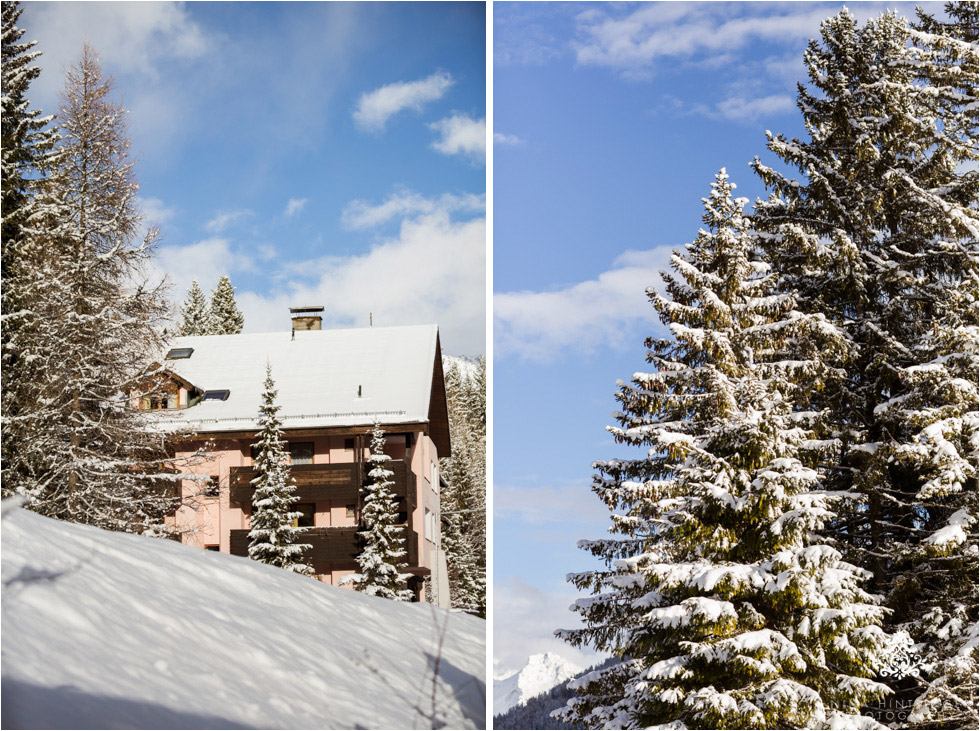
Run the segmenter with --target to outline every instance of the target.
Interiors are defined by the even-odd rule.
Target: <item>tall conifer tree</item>
[[[33,395],[29,412],[19,415],[27,448],[17,453],[10,468],[20,476],[16,483],[4,487],[29,497],[31,508],[53,517],[119,530],[167,533],[165,518],[174,512],[176,499],[165,483],[174,481],[164,435],[148,426],[146,415],[132,409],[135,393],[153,387],[155,372],[151,356],[162,348],[161,323],[168,313],[161,284],[151,284],[144,273],[155,242],[155,231],[143,236],[142,219],[135,204],[138,187],[129,156],[123,110],[112,101],[112,81],[103,76],[94,51],[85,46],[80,64],[68,68],[60,115],[61,140],[34,203],[38,208],[25,229],[33,251],[18,254],[25,267],[32,268],[34,289],[23,289],[30,325],[17,347],[22,354],[29,354],[33,371],[29,380],[18,374],[19,383]]]
[[[775,277],[755,254],[743,207],[722,170],[705,200],[704,230],[670,261],[675,274],[664,274],[667,298],[651,290],[650,298],[673,338],[646,340],[654,373],[636,375],[616,396],[624,408],[611,432],[618,442],[645,448],[646,458],[599,462],[593,489],[613,513],[611,531],[625,537],[580,542],[609,568],[570,576],[576,586],[594,593],[573,606],[585,619],[585,628],[558,633],[574,645],[590,645],[623,661],[577,681],[578,695],[564,712],[564,719],[591,728],[791,728],[816,727],[879,728],[877,723],[860,715],[861,704],[884,695],[888,688],[872,680],[887,639],[879,627],[884,611],[860,586],[866,572],[846,562],[832,544],[816,536],[841,497],[823,489],[815,464],[835,453],[837,440],[820,436],[820,414],[793,410],[794,379],[804,378],[817,387],[830,375],[814,354],[848,349],[843,334],[820,317],[796,313],[792,294],[771,294]],[[796,351],[791,361],[784,357],[791,342]]]
[[[406,567],[403,529],[398,524],[397,506],[395,497],[391,490],[393,472],[387,467],[390,457],[384,453],[385,439],[381,426],[375,425],[372,435],[369,461],[370,469],[368,475],[372,480],[362,488],[361,529],[358,534],[361,541],[361,547],[357,557],[358,572],[345,578],[345,583],[353,583],[356,589],[368,594],[401,601],[410,601],[413,593],[405,587],[410,575],[401,572]]]
[[[276,402],[277,391],[271,372],[271,366],[267,365],[267,374],[260,408],[259,429],[255,446],[258,450],[252,468],[258,473],[251,483],[254,487],[250,525],[248,554],[250,558],[297,573],[312,575],[311,567],[303,563],[302,555],[311,545],[299,543],[303,529],[294,524],[303,514],[292,509],[299,498],[295,494],[295,486],[290,475],[288,457],[283,440],[282,424],[279,414],[280,407]]]
[[[227,276],[222,275],[219,279],[216,287],[212,295],[208,330],[206,334],[219,335],[241,333],[244,325],[244,317],[238,308],[234,296],[235,289]]]
[[[43,243],[29,233],[29,221],[41,212],[37,198],[51,160],[56,134],[48,125],[52,118],[32,106],[28,96],[30,84],[39,76],[40,69],[35,63],[41,52],[33,50],[36,42],[23,40],[25,31],[17,25],[22,11],[18,2],[2,2],[2,147],[2,184],[2,282],[1,286],[3,325],[0,331],[2,338],[2,409],[3,419],[2,462],[3,490],[5,495],[21,491],[25,482],[31,482],[39,472],[44,472],[45,452],[36,448],[32,434],[40,416],[36,385],[42,365],[32,354],[32,346],[37,343],[35,321],[39,316],[38,307],[47,292],[49,274],[43,253]]]
[[[976,724],[977,633],[977,446],[980,439],[978,408],[976,104],[977,100],[976,5],[942,24],[922,15],[919,30],[911,31],[905,19],[889,13],[860,26],[845,11],[823,23],[820,42],[810,42],[805,58],[814,92],[800,88],[799,103],[810,139],[803,141],[770,134],[769,149],[807,177],[803,182],[789,179],[757,161],[755,167],[772,191],[769,201],[759,203],[753,224],[765,232],[767,254],[780,273],[782,290],[799,292],[799,309],[824,315],[847,334],[854,349],[835,365],[848,374],[801,400],[801,408],[827,409],[830,426],[844,441],[841,456],[830,472],[835,486],[859,496],[854,507],[831,525],[852,559],[874,572],[874,589],[888,594],[890,628],[909,631],[925,659],[918,689],[908,678],[894,680],[900,703],[916,700],[916,724],[953,724],[952,707],[968,727]]]
[[[207,299],[200,287],[195,277],[188,291],[181,312],[182,319],[179,326],[179,335],[184,336],[194,336],[211,334],[211,314]]]
[[[440,496],[440,509],[443,521],[442,544],[446,554],[452,606],[485,615],[486,609],[486,499],[485,490],[486,478],[485,359],[481,357],[475,364],[457,359],[446,359],[445,378],[453,452],[451,457],[441,459],[441,472],[447,483]]]

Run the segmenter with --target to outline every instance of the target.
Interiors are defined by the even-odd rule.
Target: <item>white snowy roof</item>
[[[438,368],[438,326],[426,325],[274,333],[183,337],[172,342],[171,348],[194,348],[190,358],[163,361],[164,368],[202,390],[229,390],[227,400],[205,400],[189,408],[159,413],[160,425],[203,432],[255,431],[268,361],[271,365],[284,429],[334,427],[430,422],[430,413],[444,412],[445,404],[429,404],[433,391],[444,400],[441,364]]]

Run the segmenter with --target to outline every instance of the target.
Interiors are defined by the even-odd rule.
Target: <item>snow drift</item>
[[[2,724],[4,728],[271,728],[483,728],[485,716],[485,622],[472,616],[450,613],[426,604],[405,604],[358,594],[238,557],[204,551],[163,540],[110,532],[42,517],[6,503],[2,525]]]

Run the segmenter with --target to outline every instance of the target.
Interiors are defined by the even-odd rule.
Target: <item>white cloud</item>
[[[672,247],[663,246],[646,251],[628,251],[616,258],[611,269],[602,273],[595,279],[574,284],[552,291],[501,292],[494,295],[494,357],[520,356],[525,359],[544,361],[558,356],[561,351],[589,352],[600,346],[620,347],[631,344],[637,324],[655,324],[659,320],[644,291],[649,287],[659,287],[661,280],[658,272],[666,267]]]
[[[464,221],[453,221],[446,210],[438,211],[403,220],[398,235],[382,241],[365,254],[304,262],[292,267],[294,278],[283,283],[274,294],[265,295],[239,290],[237,300],[246,317],[246,332],[282,331],[288,325],[288,307],[301,303],[312,303],[325,306],[324,327],[366,326],[371,312],[375,326],[438,323],[440,328],[444,353],[474,355],[485,352],[485,279],[486,225],[483,217]]]
[[[495,132],[493,136],[493,140],[495,144],[510,146],[520,145],[524,143],[524,140],[516,136],[497,132]]]
[[[145,223],[153,225],[161,225],[172,219],[176,214],[176,208],[168,206],[158,198],[149,197],[151,198],[139,198],[137,202],[143,214]]]
[[[461,155],[469,157],[475,162],[484,162],[486,153],[486,126],[485,119],[476,120],[464,115],[457,114],[430,124],[430,128],[440,133],[440,139],[432,144],[433,149],[448,155]]]
[[[732,93],[731,95],[711,106],[703,103],[689,103],[669,95],[664,97],[664,107],[669,114],[682,116],[697,115],[718,120],[726,120],[736,122],[754,122],[765,116],[790,113],[796,110],[795,98],[787,94],[773,94],[762,96],[754,96],[747,94]]]
[[[207,239],[185,246],[163,246],[158,250],[155,265],[160,274],[166,273],[173,286],[173,297],[178,304],[183,301],[185,294],[193,279],[197,278],[200,285],[206,291],[215,285],[219,276],[249,269],[250,265],[247,258],[237,255],[232,249],[230,239],[216,237]]]
[[[414,82],[398,82],[386,85],[361,96],[353,113],[353,117],[357,126],[365,130],[374,131],[383,130],[388,119],[402,110],[409,109],[419,112],[425,104],[440,99],[454,82],[449,73],[435,73],[428,77]]]
[[[283,215],[288,218],[294,216],[302,210],[307,202],[308,198],[295,199],[297,198],[290,198],[284,211]]]
[[[184,2],[46,2],[25,4],[21,25],[28,29],[28,37],[36,41],[42,74],[31,86],[31,100],[47,113],[57,113],[59,103],[58,95],[64,84],[63,70],[80,59],[83,42],[88,42],[99,55],[106,75],[118,78],[115,97],[130,111],[128,119],[136,155],[171,155],[175,142],[195,120],[190,110],[195,86],[186,84],[187,77],[199,79],[206,60],[220,44],[219,38],[209,34],[193,20]],[[181,70],[177,75],[168,72],[175,66]],[[213,64],[206,71],[213,73]]]
[[[583,668],[598,662],[600,658],[595,652],[576,649],[552,635],[556,629],[570,629],[582,626],[578,615],[570,611],[569,606],[579,596],[572,585],[543,589],[529,584],[517,577],[494,582],[494,642],[493,646],[495,671],[501,672],[518,670],[525,665],[530,655],[548,652],[555,652]]]
[[[212,219],[205,223],[204,229],[210,233],[221,233],[229,227],[238,223],[254,213],[248,209],[236,209],[238,210],[225,211],[217,213]]]
[[[578,39],[572,43],[579,65],[607,67],[627,78],[642,80],[651,78],[660,59],[681,59],[702,62],[716,55],[731,55],[758,41],[798,46],[819,33],[820,22],[836,11],[826,6],[808,3],[760,4],[688,3],[648,3],[624,14],[611,6],[591,9],[577,16]],[[886,2],[852,4],[851,11],[860,20],[876,15],[887,7]]]
[[[87,2],[83,3],[49,3],[27,4],[29,37],[39,40],[38,49],[44,52],[41,61],[45,70],[32,89],[32,93],[40,93],[48,99],[53,98],[62,85],[60,70],[80,58],[83,41],[91,44],[99,53],[104,64],[110,67],[120,67],[154,80],[158,78],[157,62],[164,58],[196,59],[207,53],[212,42],[191,18],[182,2]]]
[[[345,227],[351,229],[365,229],[379,226],[397,217],[401,218],[434,213],[438,211],[448,213],[458,211],[478,213],[486,210],[486,194],[469,194],[459,195],[445,194],[437,198],[427,198],[411,190],[401,189],[388,196],[383,203],[376,205],[360,200],[354,200],[345,207],[342,216],[342,222]]]
[[[735,96],[727,98],[718,103],[717,108],[718,113],[726,119],[734,121],[754,121],[763,116],[795,111],[796,107],[793,97],[783,94],[773,94],[761,97],[749,98]]]
[[[519,520],[532,525],[540,525],[544,523],[557,523],[562,525],[577,524],[592,526],[599,520],[599,531],[603,528],[608,516],[602,505],[588,487],[580,484],[560,487],[547,486],[525,487],[515,487],[507,485],[494,485],[494,518],[510,525],[512,520]]]

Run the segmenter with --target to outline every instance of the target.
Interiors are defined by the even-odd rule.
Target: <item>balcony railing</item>
[[[296,495],[303,501],[309,501],[334,499],[356,502],[362,482],[367,480],[368,465],[355,463],[335,463],[331,464],[293,465],[290,471],[296,486]],[[258,474],[250,467],[230,467],[230,499],[232,503],[249,504],[254,490],[251,482]],[[392,460],[387,464],[393,473],[392,493],[397,497],[407,497],[410,504],[415,504],[415,476],[403,460]]]
[[[309,563],[354,563],[358,552],[357,539],[358,528],[354,526],[337,526],[332,527],[307,528],[298,536],[296,541],[312,545],[302,556],[302,561]],[[418,547],[419,541],[418,533],[410,529],[407,523],[401,525],[406,538],[407,561],[409,568],[418,567],[419,563]],[[248,538],[249,530],[230,530],[230,554],[244,556],[248,555]]]

